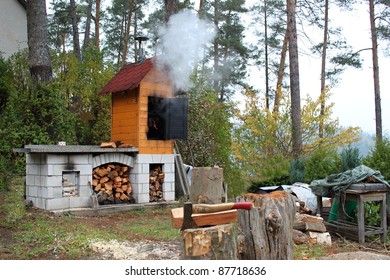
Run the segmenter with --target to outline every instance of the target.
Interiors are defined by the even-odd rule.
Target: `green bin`
[[[346,200],[348,201],[345,201],[345,209],[346,213],[345,217],[347,220],[351,220],[351,216],[353,218],[357,216],[355,215],[356,211],[357,203],[358,202]],[[329,214],[328,221],[329,222],[338,220],[338,210],[339,208],[337,199],[333,199],[333,200]]]

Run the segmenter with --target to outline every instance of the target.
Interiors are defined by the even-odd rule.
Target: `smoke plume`
[[[204,20],[199,19],[195,13],[189,10],[183,10],[178,13],[170,17],[168,24],[160,28],[159,31],[160,42],[163,51],[162,55],[157,56],[157,66],[169,69],[170,77],[175,87],[175,91],[179,90],[186,91],[191,85],[190,80],[190,76],[194,68],[202,57],[203,50],[207,45],[211,43],[215,35],[215,28],[211,23]]]

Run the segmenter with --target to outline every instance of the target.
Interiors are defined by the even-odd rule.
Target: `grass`
[[[24,259],[28,260],[39,259],[93,259],[98,257],[90,248],[90,240],[104,240],[133,241],[142,240],[167,241],[179,241],[181,235],[179,230],[172,227],[170,213],[168,208],[150,209],[140,209],[98,217],[77,217],[70,215],[56,216],[48,212],[29,207],[23,201],[23,184],[22,179],[12,181],[8,191],[0,191],[0,259]],[[294,259],[316,259],[329,254],[362,249],[367,249],[354,242],[343,241],[337,244],[332,240],[332,246],[328,247],[312,244],[294,245]],[[388,252],[390,248],[390,230],[388,241],[385,245],[373,240],[374,244],[380,244],[375,247]]]
[[[71,215],[55,216],[51,213],[26,206],[23,200],[23,183],[19,180],[14,181],[9,191],[0,192],[0,259],[86,259],[93,258],[93,253],[89,248],[89,240],[107,240],[114,239],[123,241],[130,240],[178,240],[181,233],[172,227],[168,209],[147,209],[137,210],[100,217],[76,217]]]

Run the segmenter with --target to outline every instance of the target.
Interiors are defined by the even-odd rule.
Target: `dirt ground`
[[[120,233],[127,241],[120,241],[113,239],[108,242],[102,242],[98,240],[89,240],[89,247],[93,250],[94,254],[87,259],[106,260],[122,260],[126,259],[139,260],[177,260],[181,258],[180,253],[180,241],[176,240],[170,241],[161,241],[140,239],[139,237],[127,232]],[[374,246],[368,244],[364,246],[335,237],[334,240],[332,236],[332,246],[326,249],[326,256],[316,258],[311,257],[308,259],[337,260],[390,260],[390,244],[378,244]],[[15,259],[20,259],[10,249],[13,245],[13,236],[15,229],[5,227],[0,224],[0,260]],[[81,217],[74,219],[74,223],[77,223],[90,226],[96,229],[108,227],[112,221],[111,217],[102,216],[98,217]],[[45,260],[62,259],[66,259],[66,256],[59,254],[53,254],[53,252],[47,252],[40,255],[37,259]],[[118,215],[117,219],[129,219],[129,216],[124,216]],[[34,216],[34,211],[30,209],[30,216]],[[295,259],[306,259],[303,257],[299,256]]]

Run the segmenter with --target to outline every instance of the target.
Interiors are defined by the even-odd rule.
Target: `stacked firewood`
[[[155,167],[150,171],[149,182],[149,201],[151,202],[155,202],[162,201],[163,199],[163,184],[165,176],[166,175],[162,172],[160,164],[159,165]]]
[[[129,177],[129,167],[119,164],[115,164],[111,163],[109,164],[102,165],[93,169],[93,179],[92,186],[94,191],[97,195],[98,200],[99,204],[127,203],[132,202],[132,188],[131,183]]]

